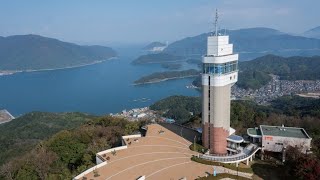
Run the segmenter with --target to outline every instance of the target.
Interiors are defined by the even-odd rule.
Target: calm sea
[[[0,76],[0,109],[6,109],[15,116],[19,116],[25,113],[33,111],[60,112],[84,112],[99,115],[118,112],[124,109],[149,106],[156,101],[172,95],[179,95],[200,96],[199,92],[193,89],[187,89],[185,85],[190,85],[193,79],[180,79],[162,82],[160,83],[137,86],[132,85],[134,81],[144,75],[159,71],[166,71],[159,64],[134,66],[129,63],[142,53],[135,49],[129,49],[118,49],[119,57],[118,59],[106,61],[102,63],[78,68],[60,70],[25,73],[19,73],[8,76]],[[192,65],[184,64],[183,69],[187,69],[192,68]]]

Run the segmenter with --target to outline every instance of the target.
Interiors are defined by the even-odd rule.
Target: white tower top
[[[203,85],[214,86],[221,86],[232,85],[237,82],[238,76],[238,54],[233,53],[233,45],[229,41],[229,35],[220,35],[218,31],[218,21],[219,19],[218,10],[216,10],[215,25],[214,33],[213,31],[207,38],[207,52],[202,61],[203,65],[202,82]],[[209,76],[210,78],[210,84],[209,81]]]

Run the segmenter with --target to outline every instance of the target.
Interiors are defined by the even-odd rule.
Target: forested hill
[[[84,65],[107,59],[116,56],[116,52],[112,49],[108,47],[100,46],[82,46],[71,43],[63,42],[56,39],[49,38],[36,35],[14,35],[16,36],[0,37],[0,70],[29,70],[52,69],[61,68]]]
[[[255,71],[253,70],[261,71],[266,73],[279,75],[281,79],[290,80],[311,80],[320,79],[320,56],[306,57],[294,56],[296,57],[283,57],[272,55],[267,55],[254,60],[245,62],[241,62],[239,66],[240,71]],[[239,79],[242,76],[240,75]]]
[[[54,134],[62,130],[75,128],[88,121],[96,117],[81,113],[54,113],[36,112],[32,112],[15,119],[9,122],[0,125],[0,166],[6,161],[14,158],[20,155],[25,153],[34,147],[40,141],[50,137]]]
[[[320,39],[309,38],[300,36],[296,36],[281,32],[280,31],[268,28],[249,28],[247,29],[231,30],[227,30],[226,33],[230,37],[230,42],[234,44],[234,52],[240,53],[240,60],[248,60],[268,54],[274,54],[282,56],[305,56],[320,55]],[[206,45],[207,37],[210,33],[205,33],[192,37],[188,37],[172,43],[165,49],[165,52],[170,54],[182,56],[195,56],[200,57],[206,53]],[[223,30],[219,33],[223,34],[226,32]]]
[[[90,119],[83,124],[71,129],[64,127],[65,130],[63,130],[55,134],[48,139],[30,148],[26,151],[21,152],[17,157],[11,160],[0,167],[0,179],[26,179],[30,180],[37,179],[71,179],[82,172],[94,166],[96,162],[95,156],[97,152],[108,149],[112,147],[121,145],[121,136],[137,132],[144,122],[140,121],[130,122],[126,120],[107,116]],[[42,123],[38,118],[38,122],[33,124],[34,125],[39,127],[35,131],[28,131],[28,129],[33,129],[31,124],[18,129],[18,130],[11,134],[13,139],[20,142],[17,146],[29,143],[25,141],[24,136],[31,136],[28,134],[47,134],[48,129],[47,127],[51,118],[46,116],[41,115],[42,119],[47,119],[47,121]],[[69,119],[82,119],[81,115],[75,115],[68,113],[70,117],[60,121],[61,124],[68,124]],[[38,129],[41,124],[46,124],[44,129]],[[15,151],[13,145],[7,151]],[[3,133],[1,130],[0,132],[1,138]],[[30,121],[34,118],[28,118]],[[22,136],[18,134],[22,132]],[[1,156],[4,151],[1,151]]]

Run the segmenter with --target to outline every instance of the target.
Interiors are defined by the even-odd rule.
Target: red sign
[[[264,140],[269,141],[273,141],[273,137],[271,136],[264,136]]]

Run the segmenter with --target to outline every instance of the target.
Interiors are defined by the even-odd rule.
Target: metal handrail
[[[249,154],[241,155],[243,156],[233,157],[229,157],[229,158],[226,156],[222,156],[218,157],[209,155],[200,155],[197,157],[204,159],[212,161],[226,162],[231,161],[235,161],[243,159],[247,159],[246,158],[251,156],[261,147],[259,147],[255,146],[257,147],[252,147],[252,148]]]

